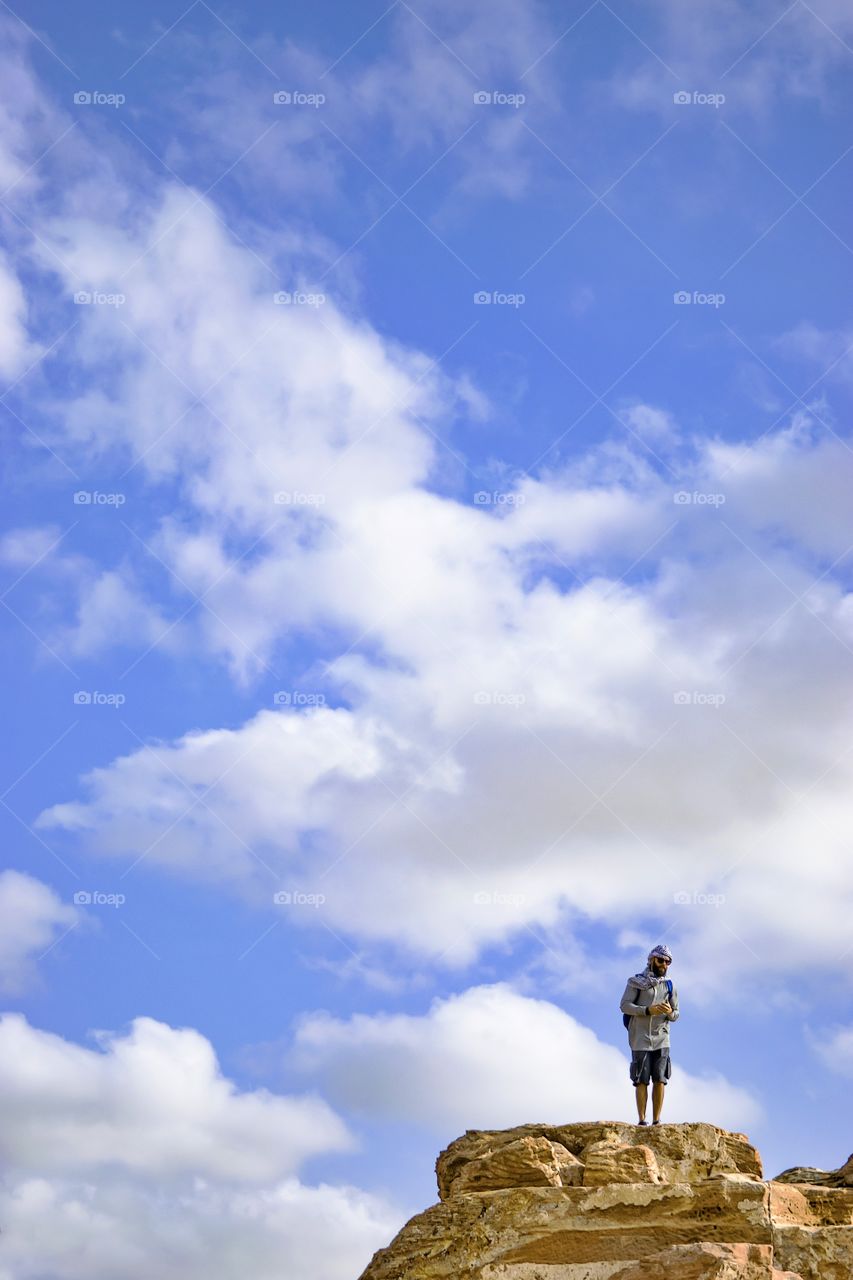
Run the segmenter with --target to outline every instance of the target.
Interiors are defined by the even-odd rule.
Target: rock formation
[[[796,1167],[765,1181],[759,1155],[746,1136],[701,1123],[639,1127],[619,1121],[560,1125],[531,1124],[498,1131],[469,1130],[440,1154],[436,1163],[439,1202],[410,1220],[388,1247],[378,1251],[359,1280],[853,1280],[853,1156],[835,1172]]]

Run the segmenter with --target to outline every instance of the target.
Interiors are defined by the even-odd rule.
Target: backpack
[[[631,1018],[636,1015],[627,1014],[623,1014],[623,1024],[627,1030],[628,1027],[629,1029]],[[668,995],[671,1003],[673,985],[672,980],[668,979],[667,978],[666,983],[668,991]]]

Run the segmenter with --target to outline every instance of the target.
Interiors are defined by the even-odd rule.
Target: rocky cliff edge
[[[359,1280],[853,1280],[853,1156],[835,1172],[797,1166],[765,1181],[759,1155],[746,1136],[699,1122],[642,1127],[617,1121],[558,1125],[530,1124],[507,1130],[469,1130],[440,1154],[436,1163],[439,1202],[408,1221],[388,1247],[378,1250]]]

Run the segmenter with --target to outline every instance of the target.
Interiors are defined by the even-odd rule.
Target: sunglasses
[[[661,963],[667,966],[671,964],[671,960],[660,957],[653,957],[657,963]]]

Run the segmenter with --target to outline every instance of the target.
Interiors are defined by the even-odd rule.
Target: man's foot
[[[648,1121],[644,1119],[639,1119],[637,1123],[642,1126],[646,1126],[648,1125]]]
[[[655,1125],[660,1125],[661,1123],[660,1119],[655,1119],[657,1120],[653,1120],[652,1124]]]

